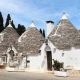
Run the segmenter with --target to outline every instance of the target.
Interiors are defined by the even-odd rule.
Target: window
[[[62,58],[64,55],[64,53],[62,53]]]
[[[27,63],[30,63],[30,60],[27,60]]]
[[[41,50],[39,50],[39,53],[41,53]]]

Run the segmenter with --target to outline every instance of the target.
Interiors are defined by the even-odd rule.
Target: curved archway
[[[15,51],[11,50],[9,52],[11,60],[15,59],[14,58],[14,52]]]

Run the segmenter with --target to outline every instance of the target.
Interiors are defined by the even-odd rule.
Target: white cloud
[[[57,11],[55,7],[55,3],[51,2],[53,3],[49,3],[53,0],[47,0],[49,1],[45,0],[41,0],[43,1],[39,0],[37,2],[38,4],[35,3],[35,0],[0,0],[0,9],[2,12],[5,18],[7,17],[5,16],[9,13],[10,13],[12,17],[14,20],[14,21],[16,24],[21,23],[27,25],[27,21],[31,20],[45,22],[47,20],[53,19],[51,20],[55,19],[53,20],[58,19],[59,19],[64,11],[68,13],[70,18],[73,18],[73,16],[79,16],[80,15],[78,10],[75,6],[73,7],[68,8],[70,7],[66,8],[68,7],[65,8],[65,7],[58,10]],[[44,5],[46,6],[43,6]]]

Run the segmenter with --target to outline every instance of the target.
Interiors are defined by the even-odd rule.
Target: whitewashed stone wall
[[[41,53],[39,55],[33,56],[28,56],[28,60],[30,60],[30,63],[28,63],[29,68],[34,69],[38,69],[47,70],[47,59],[45,49],[46,46],[45,43],[44,43],[41,48],[40,51],[41,49]]]
[[[64,56],[65,60],[64,58],[64,67],[69,66],[70,66],[74,69],[79,69],[80,71],[80,49],[77,49],[73,48],[69,51],[65,51],[64,54],[65,52]]]
[[[57,60],[60,62],[63,62],[64,57],[63,59],[62,55],[63,51],[62,50],[58,50],[52,43],[52,42],[48,40],[48,45],[50,46],[52,54],[52,59]]]
[[[49,40],[48,42],[49,47],[50,46],[52,53],[52,59],[57,60],[60,62],[63,62],[64,64],[64,68],[70,68],[76,70],[80,70],[80,49],[77,49],[73,48],[69,50],[65,50],[65,51],[57,49],[56,48]]]

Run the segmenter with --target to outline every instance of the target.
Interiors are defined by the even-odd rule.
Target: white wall
[[[30,63],[28,63],[29,68],[34,69],[40,69],[47,70],[47,59],[45,49],[46,46],[45,43],[44,43],[41,48],[40,51],[41,49],[41,54],[32,56],[28,56],[28,60],[30,60]]]
[[[19,69],[24,69],[26,66],[26,57],[22,57],[24,58],[20,61]]]
[[[64,67],[69,66],[73,67],[73,69],[80,69],[80,49],[77,49],[73,48],[69,51],[65,51],[65,52],[64,58],[65,57],[64,63]]]
[[[69,68],[69,67],[74,69],[79,69],[80,71],[80,49],[77,49],[73,48],[69,50],[63,50],[65,51],[57,49],[56,48],[51,42],[52,41],[48,41],[48,45],[50,46],[52,53],[52,59],[57,60],[60,62],[63,62],[64,64],[64,68]],[[64,53],[63,57],[62,54],[62,53]],[[56,49],[55,51],[53,50]],[[68,67],[66,66],[70,66]]]
[[[48,40],[48,45],[50,46],[52,53],[52,59],[57,60],[60,62],[63,62],[64,58],[65,57],[62,57],[63,50],[60,50],[55,47],[52,43],[52,42]]]

